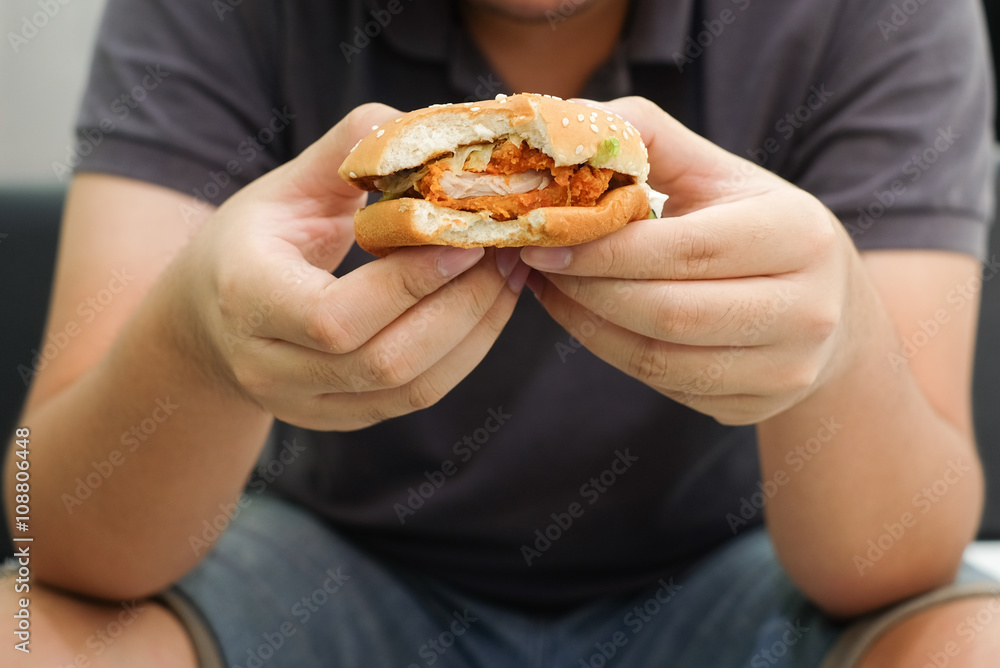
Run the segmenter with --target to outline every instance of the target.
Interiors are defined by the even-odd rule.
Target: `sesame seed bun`
[[[341,178],[365,190],[376,191],[375,180],[405,170],[416,169],[463,146],[509,140],[537,149],[554,160],[555,167],[588,164],[596,168],[612,170],[626,178],[616,178],[615,187],[601,195],[595,206],[542,207],[505,222],[492,219],[489,211],[459,211],[409,196],[380,202],[360,210],[355,217],[356,236],[361,247],[380,256],[400,246],[431,244],[463,246],[571,245],[603,236],[649,213],[645,184],[649,169],[647,151],[635,127],[616,114],[587,105],[536,94],[519,94],[486,101],[434,106],[412,111],[380,127],[376,127],[352,149],[338,171]]]

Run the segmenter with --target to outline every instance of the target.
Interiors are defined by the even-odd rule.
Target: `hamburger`
[[[438,105],[409,112],[381,128],[377,126],[353,148],[339,169],[340,177],[363,190],[383,193],[380,200],[359,210],[355,216],[355,234],[360,247],[380,257],[400,247],[430,244],[469,247],[567,246],[596,239],[650,214],[647,152],[637,130],[628,121],[608,111],[546,95],[520,94],[486,101]]]

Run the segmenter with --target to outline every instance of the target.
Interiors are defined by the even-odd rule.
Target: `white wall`
[[[80,97],[86,81],[93,41],[105,0],[0,0],[0,142],[0,182],[19,183],[58,182],[51,166],[52,161],[64,162]]]

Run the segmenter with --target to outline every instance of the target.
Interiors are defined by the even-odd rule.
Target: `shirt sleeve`
[[[792,149],[785,176],[823,201],[841,219],[859,249],[934,249],[961,252],[983,259],[993,207],[994,157],[992,128],[993,96],[989,52],[980,5],[976,0],[876,2],[850,0],[843,4],[816,79],[803,106],[815,115]]]
[[[77,172],[100,172],[152,182],[218,204],[241,187],[279,164],[284,158],[291,112],[273,100],[274,85],[266,40],[247,27],[254,14],[271,3],[214,3],[201,0],[109,0],[100,28],[89,79],[78,117],[74,166]]]

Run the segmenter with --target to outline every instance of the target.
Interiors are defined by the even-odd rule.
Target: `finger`
[[[798,286],[789,281],[767,277],[717,280],[713,281],[639,281],[633,280],[580,278],[548,274],[547,278],[554,288],[592,313],[619,326],[655,340],[698,346],[755,346],[771,344],[785,336],[792,325],[791,309],[800,298]]]
[[[700,182],[704,190],[716,196],[719,191],[719,184],[732,181],[737,174],[744,174],[744,180],[755,181],[770,181],[769,172],[758,168],[752,163],[732,154],[690,130],[651,101],[640,97],[627,97],[601,103],[602,108],[615,112],[628,120],[638,131],[648,150],[651,169],[648,183],[655,189],[669,194],[683,183]],[[684,187],[686,193],[690,188]]]
[[[384,104],[370,103],[355,108],[331,129],[292,162],[293,166],[290,177],[298,190],[304,197],[321,201],[339,197],[354,200],[360,191],[339,177],[338,172],[339,167],[361,139],[371,132],[373,128],[385,124],[402,115],[400,111]]]
[[[347,354],[328,354],[288,343],[268,351],[270,355],[261,355],[259,364],[264,375],[276,379],[278,386],[304,387],[310,394],[330,392],[365,392],[405,385],[423,373],[446,355],[472,331],[505,293],[514,293],[493,265],[493,259],[489,258],[482,263],[420,302],[354,352]]]
[[[830,222],[818,224],[801,209],[794,209],[779,220],[765,199],[751,198],[703,209],[678,218],[639,220],[599,240],[564,248],[527,247],[522,252],[523,261],[537,270],[568,275],[689,280],[779,274],[799,270],[814,252],[825,249],[825,236],[833,230]]]
[[[737,346],[695,346],[655,340],[624,328],[572,301],[551,285],[545,285],[538,297],[551,316],[585,347],[617,369],[694,408],[698,397],[750,396],[765,396],[788,389],[796,379],[786,362],[778,358],[778,348],[770,346],[741,347]]]
[[[306,402],[288,407],[290,416],[277,416],[307,428],[327,430],[352,430],[362,428],[433,405],[465,378],[484,358],[513,312],[518,296],[514,290],[503,289],[496,300],[469,333],[445,355],[425,371],[405,385],[393,388],[359,393],[331,393],[313,396]],[[510,275],[524,274],[527,270],[522,266]]]
[[[269,316],[253,331],[256,336],[281,339],[323,352],[344,353],[355,350],[416,303],[477,263],[483,257],[483,249],[462,249],[447,247],[424,247],[400,250],[386,258],[370,262],[339,279],[301,260],[270,264],[260,277],[249,277],[248,293],[258,295],[256,310]]]

